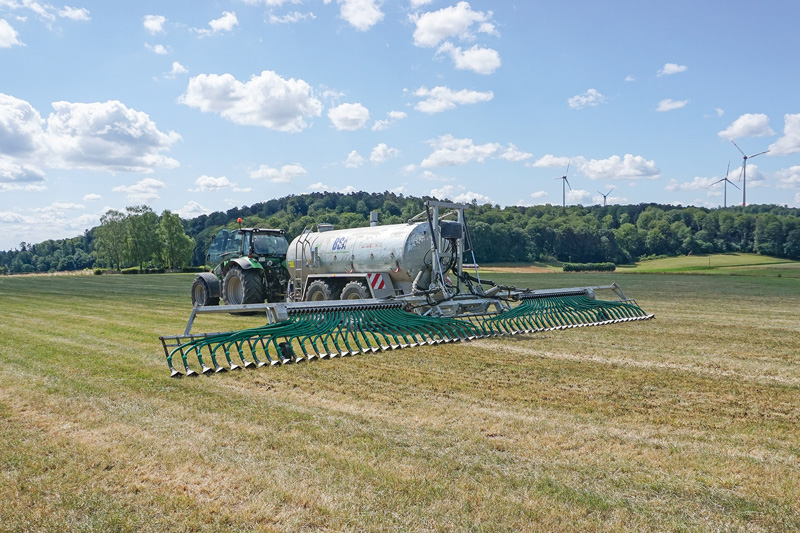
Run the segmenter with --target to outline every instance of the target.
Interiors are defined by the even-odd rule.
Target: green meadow
[[[714,255],[656,261],[608,274],[497,272],[485,275],[498,282],[537,289],[617,283],[656,319],[652,320],[423,347],[190,379],[171,380],[158,335],[182,333],[189,315],[191,275],[0,277],[0,502],[0,531],[298,531],[484,531],[687,530],[768,531],[800,529],[800,271],[795,263],[759,260],[759,256]],[[237,329],[259,324],[258,317],[200,316],[194,331]]]

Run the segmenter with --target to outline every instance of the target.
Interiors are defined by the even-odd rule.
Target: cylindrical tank
[[[302,265],[304,280],[308,275],[319,274],[379,273],[388,274],[394,283],[412,283],[418,273],[431,265],[431,234],[427,222],[414,224],[402,224],[313,232],[297,237],[290,243],[287,253],[287,264],[291,273]]]

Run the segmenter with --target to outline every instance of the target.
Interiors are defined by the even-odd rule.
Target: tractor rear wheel
[[[234,305],[258,303],[263,303],[266,296],[266,292],[260,270],[253,269],[243,270],[237,267],[230,269],[225,276],[224,283],[224,293],[226,302],[230,305]]]
[[[363,283],[359,281],[351,281],[344,286],[341,292],[340,299],[342,300],[365,299],[370,297],[369,291]]]
[[[200,307],[205,306],[215,306],[219,304],[219,297],[210,298],[210,291],[207,284],[203,279],[198,277],[194,281],[191,288],[192,305]]]
[[[320,280],[316,280],[309,285],[305,295],[305,301],[324,301],[333,299],[332,296],[332,290],[330,286],[326,281]]]

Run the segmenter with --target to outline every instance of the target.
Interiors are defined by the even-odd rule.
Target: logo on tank
[[[347,246],[347,242],[348,238],[346,237],[340,237],[336,239],[333,242],[331,250],[334,251],[343,250],[341,251],[346,250]]]

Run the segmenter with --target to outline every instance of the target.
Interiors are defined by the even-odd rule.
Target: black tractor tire
[[[333,296],[331,287],[326,281],[320,280],[316,280],[311,283],[306,290],[305,301],[315,301],[313,302],[321,301],[332,300]]]
[[[198,277],[194,281],[191,287],[191,297],[193,306],[203,307],[204,306],[214,306],[219,305],[219,297],[210,298],[210,291],[207,284],[203,279]]]
[[[363,299],[370,298],[370,293],[367,287],[361,281],[351,281],[344,286],[340,295],[340,299],[344,300]]]
[[[266,295],[266,290],[260,270],[254,269],[244,270],[235,266],[227,272],[224,279],[223,292],[226,303],[234,305],[260,303],[264,302]]]

